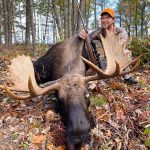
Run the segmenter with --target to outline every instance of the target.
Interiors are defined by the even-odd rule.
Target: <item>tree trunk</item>
[[[119,14],[119,25],[121,28],[122,24],[122,11],[120,7]]]
[[[66,21],[67,15],[66,8],[67,8],[66,4],[66,0],[63,0],[63,24],[64,34],[64,38],[65,40],[68,36],[67,27],[67,19]]]
[[[72,35],[73,35],[77,32],[75,30],[76,26],[75,22],[76,14],[76,8],[75,10],[76,3],[75,2],[77,1],[73,0],[72,1],[72,22],[71,20],[72,24]]]
[[[8,43],[9,49],[12,44],[12,31],[13,17],[13,4],[12,0],[8,0],[7,7],[7,12],[8,26]]]
[[[15,22],[14,22],[15,21],[15,7],[12,7],[12,31],[13,31],[14,41],[16,43],[17,42],[17,39],[16,38]],[[12,4],[15,2],[12,0]],[[12,5],[12,6],[14,6]]]
[[[30,18],[30,12],[31,14],[30,9],[30,0],[26,0],[26,27],[25,40],[25,46],[27,46],[27,48],[30,44],[30,29],[31,31],[30,27],[31,25]]]
[[[137,20],[138,8],[138,1],[136,0],[135,5],[135,22],[134,20],[135,24],[135,35],[137,38],[138,34],[138,29]]]
[[[145,14],[145,9],[146,5],[144,1],[141,7],[141,35],[142,39],[144,35],[144,28]]]
[[[120,5],[122,10],[125,17],[125,21],[127,26],[128,34],[129,37],[130,35],[130,22],[129,24],[131,17],[129,18],[127,16],[126,11],[123,7],[122,4]],[[127,20],[129,19],[129,21]]]
[[[81,29],[81,18],[78,10],[77,24],[77,27],[76,32],[78,33]],[[82,16],[83,14],[83,6],[84,2],[83,4],[84,0],[80,0],[79,10],[80,9]]]
[[[56,23],[58,30],[58,34],[59,32],[60,39],[63,39],[63,33],[62,29],[64,28],[61,27],[61,23],[59,17],[57,8],[55,2],[57,1],[53,0],[52,1],[52,6],[53,14],[52,12],[53,16],[53,17]]]
[[[45,30],[44,37],[46,38],[47,29],[49,16],[50,4],[50,0],[48,0],[47,8],[46,15],[46,19]],[[45,44],[45,40],[44,38],[44,42]]]
[[[132,20],[131,17],[132,13],[131,15],[132,10],[131,5],[131,1],[128,0],[129,10],[129,17],[128,30],[128,36],[132,35],[131,34],[131,27],[132,25],[131,20]]]
[[[53,43],[55,44],[57,40],[56,31],[56,24],[54,20],[53,25]]]
[[[94,17],[95,29],[97,28],[97,17],[96,12],[97,14],[96,4],[96,0],[95,0],[94,5]]]
[[[6,2],[7,4],[6,0],[2,0],[3,8],[3,17],[4,21],[3,25],[4,31],[5,45],[6,46],[8,46],[8,26],[7,13],[7,8],[6,4],[7,6]]]
[[[35,27],[33,17],[33,0],[29,0],[30,4],[30,20],[31,26],[32,40],[32,50],[34,55],[36,55],[36,37],[35,39],[36,35],[35,32],[36,34]]]
[[[10,48],[10,47],[12,43],[12,6],[13,6],[10,0],[2,0],[3,8],[3,18],[4,22],[3,26],[4,30],[5,44],[6,47],[9,48]]]
[[[87,7],[86,12],[87,16],[86,14],[86,29],[88,30],[89,21],[90,15],[90,6],[91,2],[88,0],[86,1],[88,1],[86,7]]]
[[[22,30],[23,25],[22,20],[21,9],[20,2],[19,5],[19,17],[21,28],[21,40],[23,43],[23,28]]]
[[[38,43],[40,43],[40,19],[38,19],[37,22],[37,33]],[[37,18],[39,18],[39,15],[37,14],[38,15]]]
[[[3,9],[2,11],[2,5],[0,3],[0,44],[2,44],[2,13]]]
[[[71,30],[71,4],[70,0],[68,0],[68,38],[72,35]]]

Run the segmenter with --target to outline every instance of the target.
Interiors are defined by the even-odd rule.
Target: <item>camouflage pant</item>
[[[131,51],[130,51],[127,49],[126,48],[124,52],[129,54],[128,55],[129,60],[132,60],[132,55]],[[125,79],[127,79],[131,77],[131,74],[127,74],[122,77]],[[127,71],[131,68],[129,67],[127,67],[126,70]]]

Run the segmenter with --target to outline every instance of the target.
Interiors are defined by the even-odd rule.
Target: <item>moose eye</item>
[[[87,97],[86,99],[87,107],[91,106],[90,105],[90,101]]]
[[[63,105],[64,101],[64,98],[63,97],[59,97],[58,100],[59,100],[59,104],[62,105]]]
[[[62,103],[64,101],[64,97],[60,97],[59,99]]]

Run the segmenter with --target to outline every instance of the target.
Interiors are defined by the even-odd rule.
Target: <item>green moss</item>
[[[17,139],[19,135],[16,133],[15,132],[12,136],[12,140],[16,140]]]
[[[89,99],[91,102],[91,104],[93,104],[97,106],[102,106],[108,103],[107,99],[103,96],[99,95],[101,96],[97,95],[95,96],[90,96]]]
[[[146,135],[150,134],[150,127],[146,128],[144,131],[144,135]]]
[[[23,143],[22,141],[21,146],[22,146],[24,150],[28,150],[29,148],[29,144],[27,142]]]
[[[150,147],[150,139],[146,139],[148,140],[145,140],[144,144],[146,147]]]

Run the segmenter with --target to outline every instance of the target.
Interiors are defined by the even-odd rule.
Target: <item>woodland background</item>
[[[91,102],[89,110],[91,117],[96,126],[92,129],[91,128],[90,136],[81,149],[84,150],[150,150],[150,0],[91,0],[78,0],[79,4],[87,30],[90,31],[100,26],[100,14],[103,9],[107,7],[111,7],[115,9],[116,15],[116,25],[125,28],[130,36],[132,37],[132,41],[128,46],[129,50],[131,50],[134,57],[142,53],[141,64],[137,72],[132,75],[138,80],[138,84],[134,85],[130,85],[126,83],[119,77],[112,79],[106,81],[102,80],[89,84],[89,93],[88,97]],[[12,57],[14,57],[18,54],[30,55],[33,61],[46,52],[51,45],[64,40],[78,33],[83,28],[77,7],[77,0],[0,0],[0,84],[6,83],[8,86],[13,83],[6,78],[9,74],[8,66]],[[46,95],[34,98],[23,102],[14,100],[8,96],[2,89],[0,92],[0,150],[55,150],[66,150],[66,145],[65,128],[59,115],[52,111],[56,98],[52,95]]]
[[[137,0],[116,0],[112,1],[108,0],[48,0],[0,0],[0,44],[5,44],[6,47],[10,47],[13,43],[21,43],[27,46],[31,44],[34,52],[37,43],[55,43],[59,41],[70,37],[74,35],[80,31],[82,27],[81,21],[77,7],[78,2],[87,30],[92,30],[98,28],[100,25],[100,14],[103,9],[107,7],[111,7],[115,9],[116,13],[116,25],[125,28],[130,36],[141,38],[149,37],[148,36],[150,33],[150,0],[144,0],[143,1]]]

